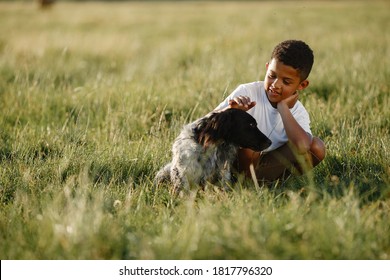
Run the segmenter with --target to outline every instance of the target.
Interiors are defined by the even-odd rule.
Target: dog
[[[256,121],[251,115],[244,111],[239,109],[230,108],[219,112],[212,112],[205,116],[185,126],[173,144],[172,151],[172,161],[159,170],[155,178],[155,183],[160,184],[164,182],[169,182],[173,184],[175,191],[185,190],[188,191],[192,185],[205,186],[206,182],[214,183],[221,183],[226,189],[232,181],[232,172],[239,148],[248,148],[257,151],[262,151],[271,145],[271,141],[258,129]]]

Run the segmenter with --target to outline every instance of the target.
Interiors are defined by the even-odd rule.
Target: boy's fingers
[[[239,106],[237,102],[234,100],[229,100],[229,106],[232,108],[237,108]]]
[[[229,100],[229,104],[231,108],[235,108],[240,109],[246,111],[252,108],[256,105],[256,102],[254,101],[246,102],[242,102],[242,99],[238,99],[240,98],[237,99]]]
[[[257,102],[253,101],[249,104],[248,109],[254,108],[253,107],[257,104],[255,103]]]
[[[295,93],[286,99],[288,106],[291,109],[295,105],[299,98],[299,93],[297,92]]]
[[[238,105],[246,107],[250,105],[252,102],[249,97],[245,96],[238,96],[233,99]]]

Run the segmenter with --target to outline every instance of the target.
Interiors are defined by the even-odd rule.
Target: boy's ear
[[[300,84],[298,88],[298,90],[302,90],[306,88],[307,86],[308,88],[309,82],[308,80],[302,80],[304,81],[300,82]]]

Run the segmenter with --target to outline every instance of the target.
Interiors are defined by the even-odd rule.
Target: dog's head
[[[228,109],[224,111],[212,113],[209,117],[202,119],[197,128],[198,142],[206,147],[211,144],[223,141],[234,144],[243,148],[248,148],[257,151],[261,151],[267,148],[271,145],[271,141],[258,129],[256,120],[250,115],[244,111],[239,109]]]

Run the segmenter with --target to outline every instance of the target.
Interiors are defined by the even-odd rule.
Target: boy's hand
[[[289,109],[293,108],[297,101],[298,101],[299,97],[299,93],[297,92],[294,93],[294,94],[289,97],[285,99],[280,101],[277,105],[277,106],[285,104],[287,105]]]
[[[240,109],[246,111],[250,109],[256,105],[256,103],[255,101],[251,101],[249,97],[245,96],[239,96],[229,101],[229,107],[232,108]]]

